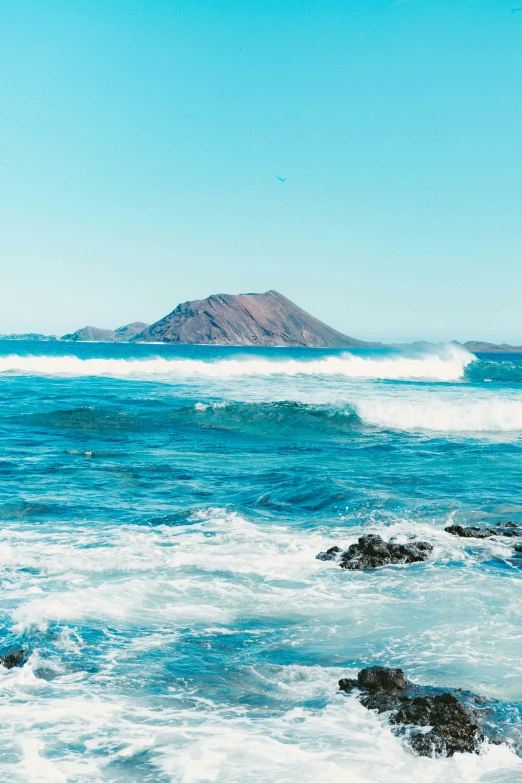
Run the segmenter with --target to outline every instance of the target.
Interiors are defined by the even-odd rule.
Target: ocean
[[[28,653],[26,665],[0,672],[0,782],[5,783],[282,783],[441,783],[522,781],[522,760],[517,754],[522,723],[522,559],[513,557],[513,542],[506,539],[460,539],[443,531],[448,524],[483,525],[522,521],[522,355],[485,355],[477,358],[456,345],[358,351],[16,342],[0,342],[0,486],[1,654],[23,646]],[[443,759],[417,757],[387,721],[338,689],[338,679],[373,664],[400,667],[415,683],[470,690],[488,701],[512,743]],[[435,549],[427,562],[354,573],[315,556],[334,544],[346,547],[366,532],[429,541]]]

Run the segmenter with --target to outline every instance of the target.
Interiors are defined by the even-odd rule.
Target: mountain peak
[[[180,304],[169,314],[136,336],[134,341],[176,343],[263,346],[330,347],[348,347],[363,346],[368,344],[342,334],[308,313],[275,290],[270,290],[264,293],[228,294],[223,293],[211,295],[207,299],[188,301]]]

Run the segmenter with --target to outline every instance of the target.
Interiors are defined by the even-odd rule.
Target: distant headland
[[[376,347],[384,344],[360,340],[341,333],[313,316],[275,290],[270,290],[264,293],[232,294],[214,294],[205,299],[189,301],[180,304],[170,313],[151,325],[137,321],[113,330],[90,326],[86,326],[63,336],[32,333],[0,335],[1,340],[19,340],[85,342],[194,344],[240,346],[258,346],[339,348]],[[474,341],[464,343],[454,342],[472,352],[507,353],[522,352],[522,346]]]
[[[35,334],[5,335],[0,339],[58,340],[76,342],[92,341],[101,342],[148,342],[176,344],[204,344],[254,346],[318,347],[364,347],[376,345],[344,335],[313,316],[276,291],[271,290],[264,293],[242,294],[238,295],[222,294],[212,295],[206,299],[190,301],[178,305],[172,312],[151,325],[141,322],[135,322],[114,330],[86,326],[73,333],[60,337]]]
[[[505,343],[500,344],[478,341],[468,341],[462,345],[469,351],[473,353],[517,353],[522,352],[522,346],[516,346]]]

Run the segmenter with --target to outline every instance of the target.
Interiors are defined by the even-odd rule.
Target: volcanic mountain
[[[132,341],[145,342],[263,346],[330,347],[345,347],[366,346],[370,344],[342,334],[311,315],[273,289],[265,293],[232,295],[226,294],[213,295],[203,300],[190,301],[180,304],[168,315],[134,337]]]

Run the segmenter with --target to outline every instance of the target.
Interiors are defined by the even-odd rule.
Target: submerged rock
[[[363,705],[380,713],[390,712],[390,723],[396,726],[411,727],[408,732],[408,743],[420,756],[450,756],[458,752],[478,753],[487,739],[497,745],[501,741],[485,723],[482,716],[472,703],[480,702],[470,694],[415,685],[406,679],[402,670],[383,667],[372,667],[361,670],[356,679],[341,679],[338,684],[341,690],[348,693],[356,689],[361,691],[360,700]]]
[[[21,649],[12,652],[5,656],[0,656],[0,665],[4,666],[5,668],[9,669],[20,666],[25,662],[25,649]]]
[[[474,526],[467,527],[459,525],[452,525],[445,528],[444,531],[453,535],[465,538],[475,538],[482,539],[496,536],[513,537],[518,537],[522,536],[522,528],[514,523],[510,522],[502,523],[502,522],[491,528],[472,527]]]
[[[48,667],[38,667],[34,672],[35,676],[40,679],[47,681],[51,681],[55,679],[60,676],[58,672]]]
[[[419,541],[406,544],[401,544],[390,542],[385,542],[379,535],[360,536],[357,543],[352,545],[344,552],[336,546],[318,554],[316,559],[325,560],[339,559],[341,567],[350,570],[366,570],[390,564],[399,564],[419,562],[427,560],[433,549],[432,545],[427,542]]]

